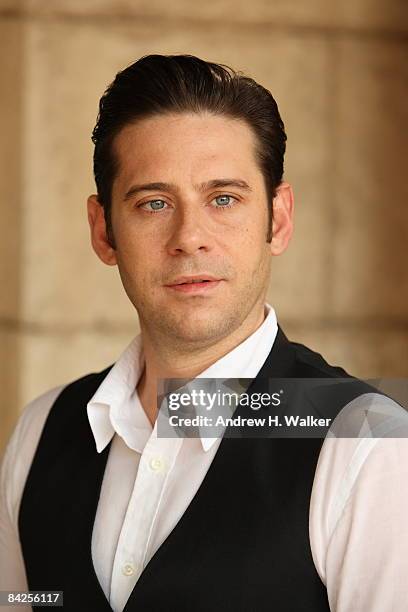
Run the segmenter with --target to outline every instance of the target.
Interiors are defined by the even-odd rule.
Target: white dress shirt
[[[145,365],[141,337],[137,336],[124,351],[89,402],[86,409],[98,453],[112,441],[94,524],[92,539],[92,557],[97,577],[113,610],[121,612],[143,569],[184,513],[203,480],[222,439],[208,438],[157,438],[157,424],[152,427],[141,405],[136,387]],[[314,480],[310,509],[310,542],[315,566],[328,591],[330,609],[336,612],[402,612],[408,610],[408,529],[405,524],[408,513],[408,443],[406,438],[325,439],[321,452]],[[23,412],[8,445],[2,464],[0,490],[0,590],[28,590],[18,535],[18,511],[25,482],[43,426],[53,403],[64,386],[60,386],[47,392],[30,403]],[[266,304],[267,315],[262,325],[242,343],[198,376],[204,378],[255,378],[269,354],[277,333],[276,315],[272,307]],[[372,393],[358,399],[362,410],[384,400]],[[15,612],[20,608],[13,606],[8,609]]]

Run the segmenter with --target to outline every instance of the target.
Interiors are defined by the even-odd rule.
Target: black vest
[[[329,608],[326,589],[318,575],[312,559],[309,538],[309,504],[316,466],[323,439],[235,438],[224,437],[206,476],[185,513],[144,569],[127,602],[124,612],[271,612],[328,612]],[[108,372],[109,368],[100,373],[88,375],[66,386],[55,402],[46,421],[26,482],[19,513],[19,532],[30,590],[64,590],[64,610],[72,612],[103,612],[111,610],[96,576],[91,557],[91,537],[103,477],[110,446],[98,455],[87,417],[86,405]],[[289,342],[280,328],[273,348],[249,391],[262,391],[264,378],[334,378],[347,376],[344,370],[328,365],[321,356],[301,345]],[[341,405],[331,408],[333,417]]]

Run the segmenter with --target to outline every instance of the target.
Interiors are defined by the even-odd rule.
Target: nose
[[[170,237],[167,246],[170,254],[175,255],[184,253],[190,255],[194,254],[200,251],[206,251],[211,250],[212,238],[204,212],[197,206],[191,206],[178,211],[174,216]]]

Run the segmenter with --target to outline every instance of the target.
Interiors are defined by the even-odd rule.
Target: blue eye
[[[214,199],[218,206],[216,207],[225,208],[229,207],[232,205],[231,200],[233,199],[232,196],[226,195],[221,195],[214,198]]]
[[[150,206],[150,209],[148,208],[145,209],[149,212],[155,212],[163,210],[167,206],[165,202],[160,199],[156,199],[158,200],[153,200],[146,202],[140,206],[142,207],[146,207]]]

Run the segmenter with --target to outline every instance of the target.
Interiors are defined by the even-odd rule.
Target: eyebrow
[[[202,183],[195,187],[200,192],[204,192],[211,189],[231,187],[239,188],[248,192],[252,192],[251,188],[246,181],[241,179],[229,178],[222,178],[220,179],[215,179]],[[123,202],[132,198],[139,193],[151,191],[160,191],[177,192],[178,188],[175,184],[163,182],[153,182],[144,184],[134,185],[126,192]]]

